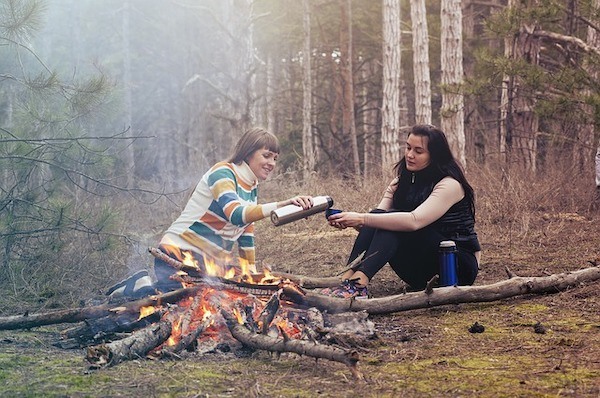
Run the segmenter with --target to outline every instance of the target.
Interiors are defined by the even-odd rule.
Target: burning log
[[[271,272],[272,276],[284,280],[288,280],[302,287],[309,288],[309,289],[318,288],[333,287],[339,285],[340,281],[339,276],[327,277],[313,277],[280,272]],[[191,276],[204,277],[198,268],[193,267],[169,256],[157,248],[150,247],[148,250],[153,256],[164,261],[176,269],[182,271]],[[349,269],[355,266],[362,261],[364,253],[356,258],[346,269]],[[257,279],[264,275],[258,274]]]
[[[309,291],[302,300],[306,305],[333,313],[339,313],[347,311],[366,311],[370,314],[384,314],[438,306],[450,304],[484,302],[494,301],[525,294],[535,294],[554,293],[571,288],[583,283],[600,280],[600,267],[596,266],[576,271],[550,275],[545,277],[527,277],[513,276],[507,280],[488,285],[444,287],[416,292],[364,300],[333,298]]]
[[[113,366],[125,360],[143,358],[152,350],[167,340],[171,334],[172,326],[170,322],[166,321],[160,321],[137,331],[127,338],[109,343],[90,347],[87,350],[86,359],[90,364],[90,368],[94,369]]]
[[[134,331],[145,327],[160,320],[163,314],[161,310],[147,316],[140,318],[139,314],[131,313],[124,313],[116,315],[112,315],[97,319],[84,320],[83,324],[63,331],[61,334],[62,339],[54,345],[66,349],[73,348],[77,348],[112,340],[114,336],[120,333],[130,333]]]
[[[284,332],[282,338],[272,337],[267,335],[255,333],[244,325],[239,323],[236,317],[230,314],[226,311],[222,309],[221,314],[225,319],[232,336],[245,345],[249,347],[277,353],[290,352],[315,358],[321,358],[342,363],[348,367],[355,378],[359,380],[364,380],[364,377],[358,368],[359,354],[354,350],[347,350],[331,346],[323,345],[319,345],[313,342],[301,340],[295,340],[289,339]]]
[[[336,287],[340,284],[340,280],[339,276],[348,270],[358,266],[363,260],[365,252],[362,252],[359,256],[346,266],[347,267],[336,276],[330,277],[313,277],[280,272],[272,272],[272,275],[284,279],[286,279],[297,284],[298,286],[309,289],[332,287]]]
[[[192,296],[202,289],[201,285],[184,288],[163,294],[152,296],[138,300],[124,303],[118,306],[111,304],[105,304],[94,306],[46,312],[45,313],[31,314],[27,313],[20,315],[4,317],[0,317],[0,330],[28,329],[34,327],[54,324],[69,323],[75,323],[90,319],[95,319],[126,312],[133,313],[139,313],[142,307],[158,306],[169,303],[174,303],[186,297]]]
[[[195,348],[194,346],[201,335],[208,328],[212,322],[212,318],[207,318],[192,332],[182,337],[177,344],[171,347],[164,348],[161,352],[160,355],[164,357],[172,357],[185,350],[191,351]]]

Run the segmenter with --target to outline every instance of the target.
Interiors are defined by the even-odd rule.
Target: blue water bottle
[[[441,241],[439,246],[440,286],[455,286],[458,284],[457,265],[457,250],[455,242],[450,240],[445,241]]]

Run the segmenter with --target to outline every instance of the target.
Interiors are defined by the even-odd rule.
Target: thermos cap
[[[455,242],[450,240],[445,240],[447,241],[441,241],[439,245],[440,248],[452,248],[456,247],[456,246]]]

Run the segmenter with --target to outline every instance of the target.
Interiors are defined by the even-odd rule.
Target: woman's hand
[[[282,206],[288,205],[291,204],[302,207],[305,210],[310,208],[314,205],[313,204],[312,196],[300,195],[299,195],[282,202]]]
[[[347,212],[342,212],[335,214],[331,215],[328,219],[330,225],[340,229],[344,229],[348,227],[360,228],[364,226],[365,220],[365,213]]]

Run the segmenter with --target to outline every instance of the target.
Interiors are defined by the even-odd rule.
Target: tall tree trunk
[[[341,19],[340,36],[340,44],[341,54],[340,59],[342,87],[342,127],[343,135],[349,138],[351,144],[352,168],[355,176],[360,176],[360,162],[356,129],[354,103],[353,63],[353,54],[352,49],[353,45],[352,30],[352,15],[351,0],[340,0]]]
[[[583,148],[589,148],[594,146],[595,129],[594,128],[593,119],[591,119],[582,131],[585,133],[584,140],[584,144]],[[592,47],[600,50],[600,33],[593,26],[588,26],[587,33],[587,44]],[[595,185],[600,194],[600,142],[598,142],[595,155]],[[600,0],[593,0],[591,17],[590,19],[593,24],[597,27],[600,22],[600,17],[596,17],[600,11]],[[594,81],[598,81],[600,74],[600,69],[596,63],[590,63],[585,67]],[[593,113],[593,108],[586,104],[587,111],[591,116]],[[591,90],[586,89],[586,94],[591,96],[592,94]],[[584,149],[579,151],[585,153]],[[600,195],[596,199],[600,200]]]
[[[505,76],[502,89],[501,116],[503,123],[501,130],[501,149],[505,149],[507,164],[519,164],[523,170],[536,171],[537,143],[537,136],[539,121],[534,109],[536,104],[535,96],[527,88],[521,78],[514,76]],[[506,50],[507,59],[524,61],[534,65],[538,64],[540,48],[540,39],[531,34],[540,27],[535,23],[529,25],[523,24],[514,38],[506,38]],[[509,7],[518,7],[519,3],[515,0],[509,0]]]
[[[462,85],[464,81],[462,45],[462,17],[461,0],[441,0],[441,48],[442,96],[441,127],[446,134],[451,148],[455,156],[462,166],[466,168],[464,121],[464,98],[462,92]]]
[[[431,84],[429,64],[429,53],[428,26],[426,16],[425,0],[411,0],[412,43],[413,53],[413,64],[415,87],[415,120],[417,124],[431,124],[432,120],[431,98]]]
[[[515,95],[513,100],[514,104],[512,117],[513,123],[513,132],[511,154],[513,156],[511,160],[522,166],[524,170],[535,172],[537,168],[536,160],[537,156],[537,135],[539,123],[539,119],[535,111],[536,100],[534,95],[524,85],[521,79],[517,79],[514,91]],[[539,59],[540,45],[540,40],[529,33],[538,28],[537,24],[533,26],[522,26],[517,40],[515,57],[518,59],[524,59],[533,64],[537,64]]]
[[[512,114],[514,91],[513,93],[514,81],[514,76],[508,74],[504,74],[501,87],[500,114],[499,137],[499,151],[501,163],[507,164],[510,157],[509,153],[513,132]],[[516,35],[514,36],[509,36],[504,39],[504,55],[506,59],[514,59],[516,40]],[[517,0],[508,0],[507,8],[514,8]]]
[[[253,44],[253,0],[224,0],[218,3],[219,8],[215,11],[215,17],[223,31],[221,32],[228,47],[223,49],[220,65],[223,78],[208,82],[220,96],[219,100],[213,101],[214,108],[213,115],[221,122],[219,128],[229,145],[225,145],[225,149],[235,144],[243,132],[249,128],[255,121],[255,108],[254,103],[257,97],[254,86],[256,69],[255,60],[255,52]]]
[[[302,0],[303,8],[303,33],[304,37],[303,44],[303,56],[302,60],[303,74],[302,84],[303,90],[303,127],[302,131],[303,161],[303,165],[304,179],[308,178],[315,169],[315,155],[313,145],[314,141],[312,127],[312,100],[311,45],[311,30],[310,5],[308,0]]]
[[[131,5],[129,0],[125,0],[123,4],[122,15],[122,34],[123,56],[123,83],[125,106],[125,124],[129,131],[128,136],[134,136],[133,116],[132,83],[132,75],[130,39],[131,35],[130,28]],[[124,155],[125,171],[127,186],[133,187],[135,180],[135,163],[134,144],[132,143],[125,148]]]
[[[382,102],[381,165],[383,175],[390,175],[394,164],[399,160],[400,147],[399,138],[401,132],[400,117],[401,100],[400,102],[402,76],[401,63],[401,9],[400,0],[383,0],[382,16],[383,20],[383,76],[382,89],[383,93]]]
[[[277,84],[276,70],[274,65],[273,56],[269,54],[266,61],[266,71],[267,89],[266,108],[267,106],[266,115],[266,127],[268,131],[275,133],[277,130],[276,106],[275,103],[275,88]]]
[[[365,182],[372,177],[374,168],[377,163],[375,163],[375,150],[377,118],[377,112],[378,104],[371,96],[366,82],[370,81],[375,74],[373,70],[375,66],[374,61],[366,61],[361,68],[361,79],[363,83],[361,91],[361,101],[363,105],[362,117],[363,133],[363,177]]]

